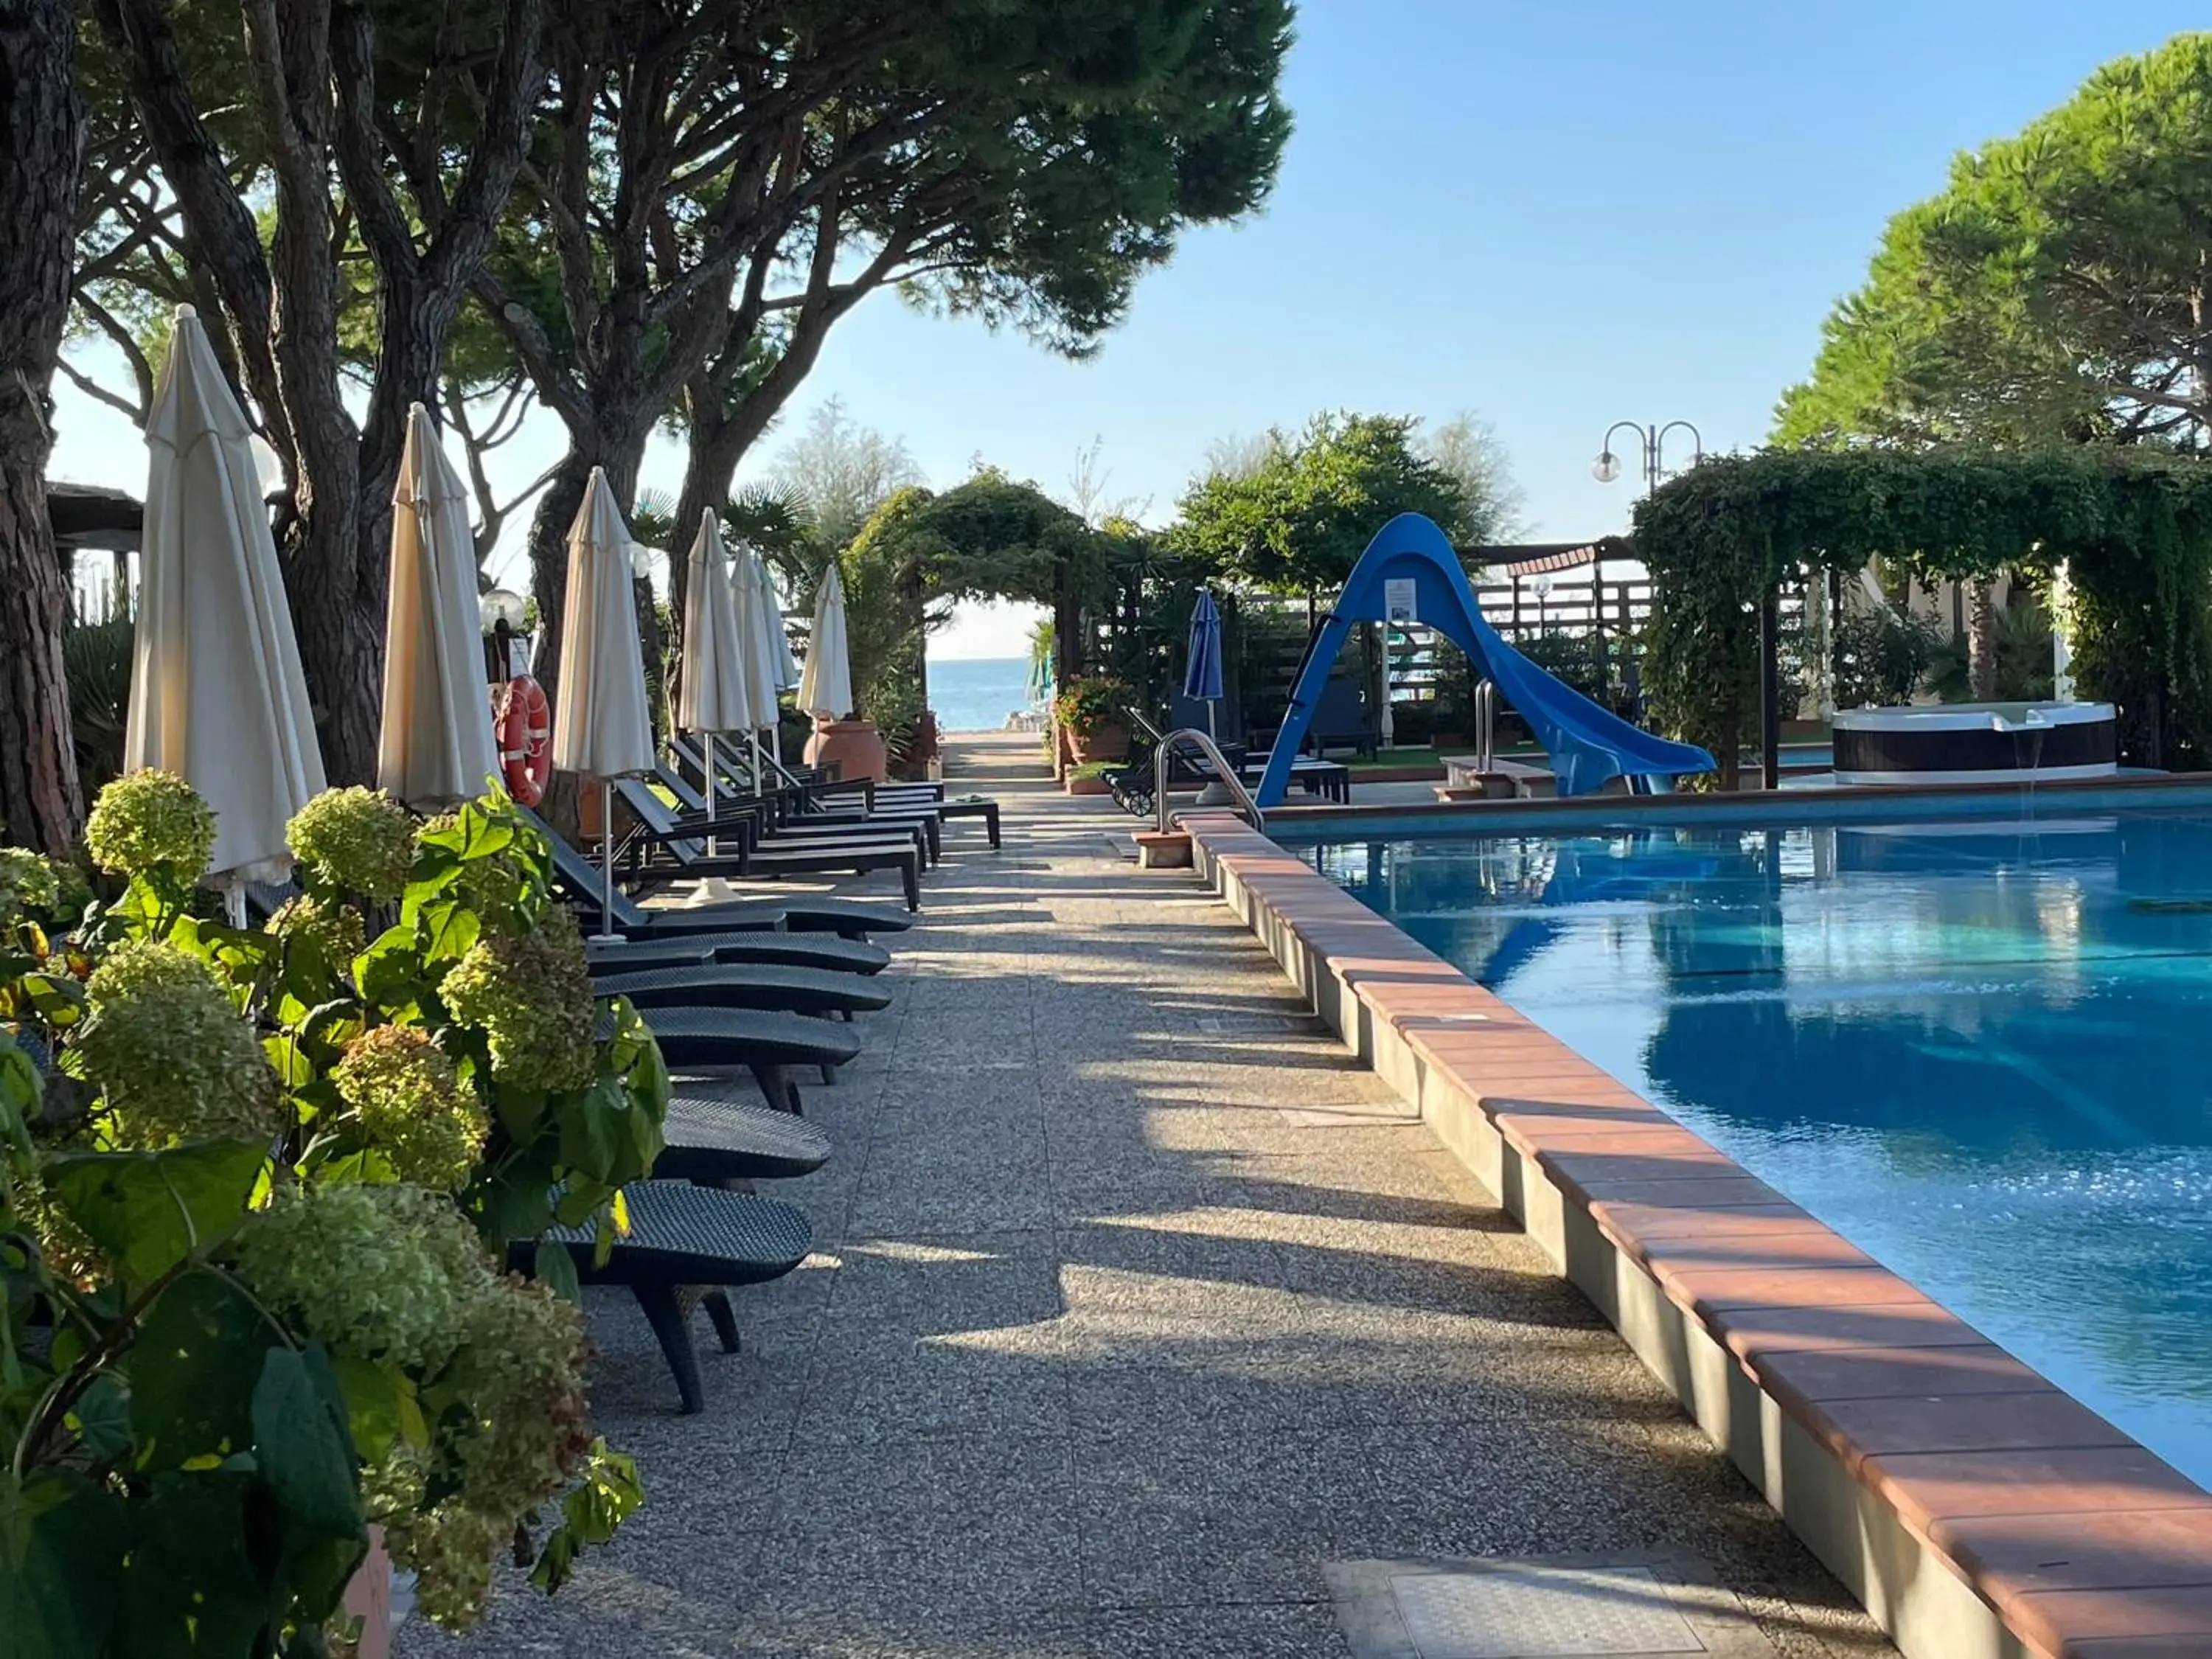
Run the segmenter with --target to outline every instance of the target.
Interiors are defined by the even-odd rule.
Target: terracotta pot
[[[343,1599],[344,1612],[364,1621],[358,1651],[361,1659],[390,1659],[393,1632],[392,1565],[386,1548],[382,1527],[373,1523],[368,1528],[368,1553],[346,1588]]]
[[[1066,728],[1066,740],[1071,756],[1077,765],[1097,761],[1119,762],[1127,758],[1129,747],[1129,735],[1127,728],[1116,723],[1102,722],[1085,733],[1079,734],[1071,728]]]
[[[852,719],[818,721],[805,746],[805,757],[809,765],[836,765],[841,781],[867,779],[881,783],[886,777],[886,751],[880,735],[872,720]]]

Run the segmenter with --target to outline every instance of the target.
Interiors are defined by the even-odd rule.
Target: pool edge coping
[[[1299,860],[1232,815],[1184,812],[1199,874],[1254,932],[1324,1020],[1409,1103],[1607,1319],[1683,1407],[1912,1659],[2054,1659],[2212,1651],[2212,1497],[2130,1437]]]

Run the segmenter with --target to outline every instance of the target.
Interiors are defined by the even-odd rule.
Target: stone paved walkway
[[[1856,1659],[1891,1650],[1570,1287],[1392,1096],[1312,1026],[1268,957],[1186,877],[1139,874],[1119,855],[1130,821],[1000,775],[986,784],[1008,803],[1007,848],[994,857],[972,824],[955,829],[926,896],[927,925],[896,941],[895,1006],[865,1020],[866,1056],[806,1103],[839,1151],[818,1176],[769,1188],[811,1211],[818,1254],[799,1274],[738,1298],[748,1351],[708,1360],[708,1412],[684,1419],[643,1324],[620,1297],[595,1296],[596,1409],[608,1437],[639,1455],[649,1504],[556,1599],[504,1585],[492,1617],[463,1643],[410,1627],[403,1655],[759,1656],[763,1659],[1236,1659],[1345,1655],[1320,1570],[1328,1559],[1675,1547],[1708,1559],[1790,1659]],[[961,781],[1033,762],[1031,741],[969,749]]]

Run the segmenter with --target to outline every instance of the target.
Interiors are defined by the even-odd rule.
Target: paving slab
[[[650,1497],[635,1522],[550,1601],[504,1571],[489,1617],[460,1639],[410,1625],[401,1659],[645,1652],[681,1659],[1349,1659],[1329,1574],[1340,1563],[1669,1550],[1690,1553],[1783,1659],[1873,1659],[1893,1650],[1572,1290],[1380,1080],[1316,1028],[1267,955],[1185,872],[1139,874],[1121,857],[1130,820],[1029,779],[1036,743],[955,742],[948,757],[957,788],[981,787],[1004,802],[1006,849],[949,834],[916,929],[892,939],[891,1007],[862,1019],[863,1056],[805,1100],[836,1151],[823,1171],[772,1188],[813,1215],[817,1251],[798,1275],[737,1296],[744,1352],[720,1356],[701,1322],[708,1408],[683,1419],[647,1329],[623,1297],[592,1292],[595,1417],[611,1443],[635,1452]]]

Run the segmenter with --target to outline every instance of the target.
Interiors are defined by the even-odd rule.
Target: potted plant
[[[1100,761],[1117,762],[1127,758],[1130,735],[1122,714],[1133,694],[1127,683],[1107,676],[1086,676],[1072,679],[1062,686],[1054,702],[1055,720],[1064,733],[1070,758],[1078,764]]]
[[[1112,793],[1105,774],[1115,768],[1118,763],[1100,760],[1090,762],[1073,767],[1067,772],[1064,786],[1065,793],[1071,796],[1105,795]]]

